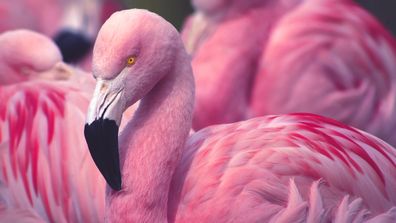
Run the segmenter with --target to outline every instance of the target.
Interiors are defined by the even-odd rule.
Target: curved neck
[[[191,69],[190,60],[184,50],[180,50],[180,54],[176,56],[175,64],[172,72],[164,77],[141,101],[138,109],[135,113],[133,119],[129,121],[125,128],[119,136],[121,173],[123,182],[121,192],[112,191],[107,193],[106,205],[107,217],[110,222],[167,222],[167,206],[170,183],[172,176],[177,165],[188,134],[191,127],[192,113],[194,101],[194,82]]]

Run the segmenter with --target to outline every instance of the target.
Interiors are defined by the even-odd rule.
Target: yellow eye
[[[127,66],[133,66],[131,65],[135,64],[136,60],[136,56],[130,56],[129,58],[128,56],[127,62]]]

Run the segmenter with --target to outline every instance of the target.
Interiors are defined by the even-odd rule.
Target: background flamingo
[[[295,5],[279,7],[283,1],[262,1],[263,7],[254,6],[254,10],[241,11],[228,20],[218,19],[227,14],[227,8],[233,5],[219,0],[219,7],[213,8],[210,15],[217,15],[215,19],[197,14],[186,26],[184,37],[187,47],[192,47],[193,67],[197,88],[197,96],[193,127],[199,129],[210,124],[230,122],[267,114],[281,114],[300,111],[316,113],[335,118],[343,122],[366,130],[392,143],[396,143],[392,136],[395,127],[393,91],[396,55],[395,41],[385,29],[371,16],[351,1],[312,1],[301,2],[296,10]],[[252,11],[261,9],[261,19],[251,19]],[[209,2],[192,1],[208,7]],[[258,45],[262,47],[262,55],[257,54]],[[271,14],[279,8],[278,17]],[[254,40],[259,37],[261,32],[261,44]],[[238,26],[241,22],[245,18],[244,26]],[[270,42],[266,41],[271,32]],[[198,27],[194,31],[194,21]]]
[[[349,1],[306,1],[300,7],[283,18],[272,32],[268,45],[262,57],[259,71],[255,80],[251,107],[253,116],[258,116],[266,114],[284,114],[292,112],[310,112],[334,118],[343,122],[367,131],[383,139],[392,145],[396,145],[396,121],[395,117],[396,109],[396,41],[376,20],[360,7]]]
[[[0,174],[1,185],[0,194],[2,203],[9,208],[28,209],[34,209],[42,219],[48,222],[97,222],[102,221],[104,184],[88,155],[86,146],[82,137],[82,133],[78,131],[69,131],[83,126],[84,115],[88,104],[87,95],[79,90],[68,82],[29,81],[18,84],[5,86],[0,88],[0,98],[3,102],[0,106],[0,143],[1,147],[0,160],[1,169]]]
[[[1,72],[0,101],[0,161],[0,222],[35,222],[39,218],[44,222],[98,222],[103,220],[104,192],[104,182],[88,155],[88,151],[81,132],[77,131],[68,132],[71,129],[82,128],[89,98],[92,93],[93,88],[88,86],[82,81],[84,76],[74,74],[79,71],[68,67],[61,62],[62,57],[56,45],[48,38],[43,35],[26,30],[4,32],[0,37],[0,68]],[[64,81],[54,81],[54,79],[64,79]],[[47,79],[52,81],[43,81]]]
[[[247,118],[246,111],[250,102],[251,90],[255,75],[257,71],[260,55],[264,47],[271,29],[279,18],[294,7],[299,1],[271,1],[255,0],[251,1],[235,0],[218,0],[214,1],[194,0],[193,4],[197,10],[187,22],[182,32],[183,39],[188,50],[193,56],[192,64],[196,86],[196,100],[193,125],[193,129],[199,129],[209,125],[239,121]]]
[[[0,84],[11,84],[38,78],[59,79],[64,79],[68,76],[67,72],[62,72],[60,62],[63,60],[60,52],[56,45],[48,37],[32,31],[26,30],[13,30],[15,31],[10,31],[0,34],[0,69],[1,73],[0,78]]]
[[[93,65],[97,82],[94,95],[90,104],[85,131],[85,136],[93,159],[113,190],[108,190],[106,202],[106,219],[111,222],[277,222],[326,221],[349,222],[394,222],[396,218],[396,150],[379,139],[333,120],[315,115],[301,114],[262,117],[228,125],[211,126],[189,136],[194,102],[194,82],[190,60],[176,29],[160,17],[147,11],[134,9],[115,13],[100,29],[93,53]],[[141,98],[140,107],[118,137],[118,127],[122,112]],[[118,24],[130,24],[129,30]]]

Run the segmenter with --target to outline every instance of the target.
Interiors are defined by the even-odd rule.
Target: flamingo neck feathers
[[[172,71],[156,84],[153,88],[141,101],[138,109],[119,136],[121,173],[123,181],[122,190],[118,192],[112,191],[107,193],[106,205],[108,206],[106,215],[111,222],[167,222],[167,205],[171,179],[180,159],[183,148],[191,127],[194,98],[194,82],[189,57],[182,47],[178,52]],[[180,40],[180,48],[183,45]]]

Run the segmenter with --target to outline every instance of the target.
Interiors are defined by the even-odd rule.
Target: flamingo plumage
[[[67,73],[57,72],[46,72],[49,71],[54,71],[61,67],[60,62],[63,60],[60,52],[56,45],[47,37],[41,34],[28,30],[20,29],[22,30],[14,30],[5,32],[0,35],[0,69],[2,73],[0,76],[0,85],[11,84],[40,78],[57,79],[67,78]]]
[[[111,188],[106,193],[105,219],[110,222],[325,222],[394,222],[396,218],[396,150],[385,142],[367,133],[340,123],[332,119],[310,114],[296,114],[260,117],[237,123],[212,126],[189,135],[193,117],[194,95],[194,81],[190,60],[176,29],[159,16],[144,10],[132,9],[114,13],[104,24],[99,32],[93,51],[93,74],[98,81],[89,107],[85,129],[85,137],[93,159]],[[139,107],[118,136],[118,129],[123,111],[141,98]],[[122,24],[128,24],[128,30]]]
[[[0,106],[0,167],[0,180],[1,184],[0,195],[2,204],[10,209],[32,210],[46,222],[99,222],[103,219],[104,193],[104,182],[90,158],[81,132],[69,130],[82,128],[84,123],[84,117],[88,104],[88,94],[78,88],[71,82],[35,80],[1,87],[0,92],[2,102]]]
[[[333,118],[373,134],[383,139],[392,145],[396,145],[396,137],[393,133],[396,129],[396,102],[395,98],[396,82],[396,41],[387,30],[362,8],[351,1],[336,1],[328,0],[322,1],[310,0],[303,3],[299,7],[282,18],[272,32],[266,49],[263,53],[259,70],[255,80],[251,100],[251,110],[252,116],[259,116],[267,114],[284,114],[292,112],[309,112]]]
[[[43,223],[46,222],[32,210],[30,209],[11,209],[0,205],[0,222],[9,223],[9,222],[20,223]]]
[[[263,6],[254,8],[249,11],[241,12],[228,20],[212,19],[199,12],[188,23],[183,33],[186,46],[192,48],[192,61],[197,91],[196,105],[193,126],[195,130],[212,124],[232,122],[269,114],[283,114],[291,112],[310,112],[334,118],[349,125],[363,129],[385,140],[395,146],[396,141],[392,134],[395,127],[395,119],[392,115],[396,105],[393,100],[396,69],[395,65],[396,57],[395,41],[388,31],[368,13],[352,1],[314,0],[288,2],[288,6],[278,7],[287,1],[262,1]],[[268,19],[254,19],[252,11],[262,8],[261,17],[268,16]],[[272,16],[276,9],[280,10],[278,16]],[[254,42],[261,35],[261,43]],[[237,26],[245,19],[245,25]],[[258,47],[261,51],[257,55]]]
[[[193,128],[197,130],[210,125],[224,123],[228,123],[243,120],[248,117],[247,111],[250,103],[251,90],[258,67],[261,52],[265,47],[268,37],[273,27],[279,19],[298,4],[301,0],[285,1],[271,1],[255,0],[251,1],[237,0],[216,0],[212,1],[198,0],[192,0],[197,11],[187,20],[182,32],[182,37],[187,49],[193,57],[192,64],[196,86],[196,98],[194,115]]]
[[[0,97],[1,103],[0,110],[0,222],[29,222],[40,218],[40,222],[100,222],[103,218],[104,194],[105,184],[90,158],[81,132],[70,132],[65,130],[83,128],[89,99],[92,93],[93,80],[88,74],[78,75],[79,71],[63,64],[61,55],[55,44],[48,38],[32,31],[24,30],[16,30],[3,33],[0,37],[1,76]]]

